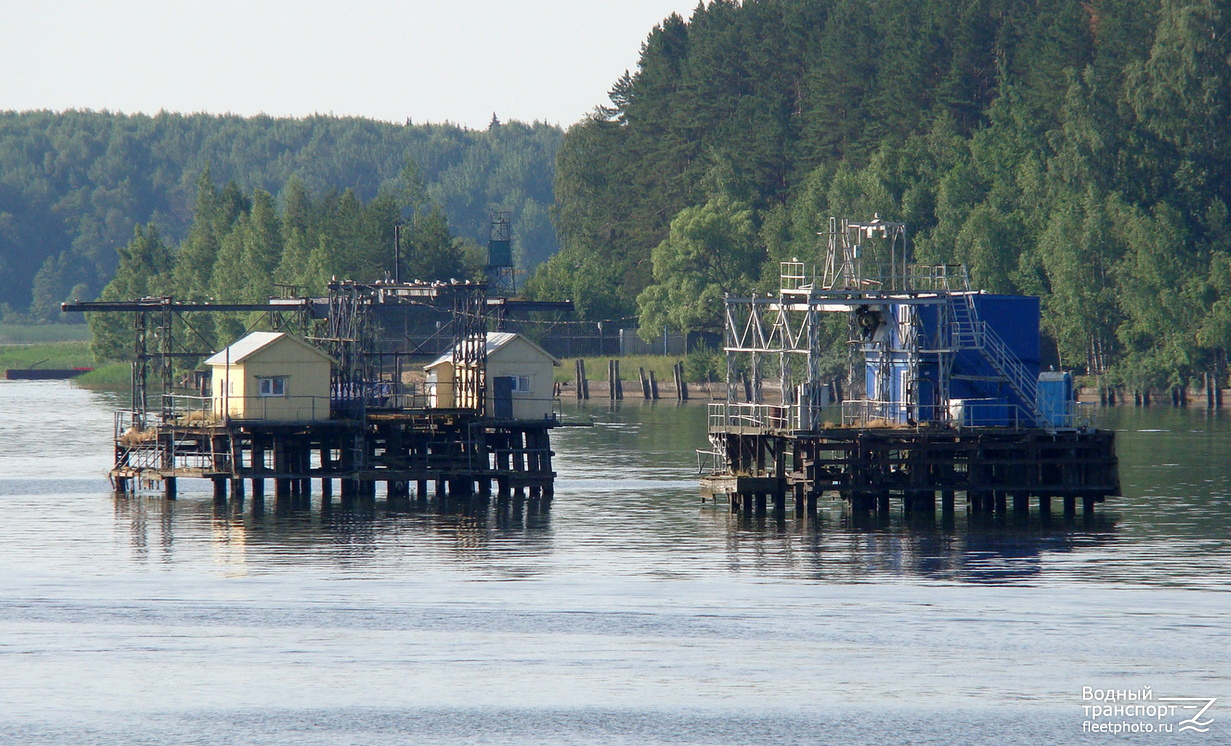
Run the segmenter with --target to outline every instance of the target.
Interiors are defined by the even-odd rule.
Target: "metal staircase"
[[[1013,353],[991,326],[979,319],[973,293],[968,292],[954,293],[946,293],[949,321],[947,329],[949,335],[948,346],[952,351],[967,350],[977,351],[1019,399],[1031,425],[1040,426],[1044,421],[1037,404],[1037,381],[1030,371]]]

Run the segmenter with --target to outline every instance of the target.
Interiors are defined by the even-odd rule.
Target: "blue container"
[[[1073,414],[1076,408],[1076,398],[1071,374],[1067,372],[1044,372],[1038,376],[1038,409],[1047,423],[1054,427],[1069,427],[1073,425]]]
[[[1000,372],[984,354],[976,350],[963,350],[954,354],[950,383],[950,400],[976,400],[982,402],[976,410],[983,412],[966,423],[971,425],[1015,424],[1011,413],[1027,411],[1026,404],[1000,376]],[[985,294],[975,294],[972,298],[978,317],[1004,344],[1009,351],[1025,368],[1027,379],[1032,380],[1038,377],[1041,345],[1039,333],[1040,309],[1039,299],[1035,297]],[[946,336],[939,333],[940,306],[922,306],[919,310],[923,328],[921,344],[924,349],[940,348]],[[987,405],[993,401],[1005,405],[999,411]]]

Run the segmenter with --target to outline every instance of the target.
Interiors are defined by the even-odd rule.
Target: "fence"
[[[687,354],[689,340],[688,335],[679,332],[671,333],[665,330],[649,343],[645,341],[638,335],[638,329],[619,329],[619,354],[623,356],[636,355],[656,355],[681,356]]]
[[[296,422],[317,421],[330,419],[332,411],[336,408],[337,400],[326,396],[247,396],[243,397],[223,395],[208,397],[177,395],[164,395],[164,407],[168,414],[163,420],[168,424],[195,426],[209,426],[231,420],[247,420],[269,422]]]
[[[904,407],[901,403],[862,399],[842,401],[839,411],[826,406],[752,404],[727,402],[710,404],[708,425],[711,432],[719,431],[748,433],[822,429],[836,424],[825,421],[825,414],[840,415],[841,424],[848,427],[925,427],[934,422],[960,428],[977,427],[1033,428],[1039,426],[1034,416],[1021,407],[996,400],[955,400],[946,407]],[[1046,426],[1053,429],[1080,429],[1091,425],[1091,407],[1074,405]]]

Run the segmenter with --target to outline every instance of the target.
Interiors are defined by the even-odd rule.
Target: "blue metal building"
[[[728,496],[732,510],[763,510],[770,495],[783,513],[787,494],[794,494],[797,512],[813,513],[822,493],[835,493],[857,511],[888,512],[890,497],[900,498],[905,512],[932,512],[939,497],[942,515],[953,513],[959,492],[973,514],[1029,512],[1029,501],[1036,498],[1040,516],[1050,516],[1052,498],[1063,499],[1065,516],[1072,516],[1079,498],[1087,515],[1096,503],[1119,492],[1113,433],[1097,431],[1077,421],[1071,375],[1040,370],[1040,304],[1038,298],[972,292],[965,269],[958,265],[922,265],[911,263],[904,225],[873,219],[870,223],[830,220],[828,250],[818,267],[796,259],[782,263],[779,293],[725,300],[724,348],[727,354],[727,402],[711,404],[708,428],[714,472],[701,480],[704,493]],[[846,320],[846,376],[834,376],[835,323],[835,316]],[[840,419],[820,394],[831,376],[844,380]]]
[[[927,303],[928,297],[915,297],[877,307],[855,307],[855,327],[861,330],[867,400],[881,404],[882,419],[897,424],[951,420],[964,426],[1012,426],[1034,421],[1038,408],[1036,384],[1040,370],[1039,298],[963,292],[940,303]],[[988,353],[996,346],[1007,359],[1003,366]],[[1016,386],[1005,369],[1009,363],[1022,380]],[[1065,402],[1055,401],[1050,412],[1057,417]]]
[[[959,265],[922,265],[910,263],[904,225],[875,220],[869,223],[831,222],[829,249],[821,268],[796,260],[783,263],[779,295],[726,300],[726,328],[729,377],[746,364],[751,382],[750,404],[774,407],[770,413],[780,422],[789,408],[794,427],[806,430],[827,417],[816,397],[824,353],[820,317],[826,313],[846,314],[849,328],[848,396],[843,404],[843,425],[902,425],[937,424],[964,427],[1073,427],[1075,409],[1071,377],[1067,387],[1050,381],[1040,390],[1040,299],[971,291],[965,269]],[[767,369],[780,371],[779,403],[766,402],[762,382]],[[734,404],[736,392],[732,386],[728,399]],[[757,411],[738,415],[760,417]]]

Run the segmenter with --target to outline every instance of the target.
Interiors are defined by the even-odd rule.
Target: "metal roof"
[[[486,355],[490,355],[515,339],[520,338],[545,356],[551,359],[554,366],[562,365],[561,361],[538,345],[522,335],[510,332],[487,332],[485,341]],[[446,353],[424,366],[425,371],[446,362],[452,362],[452,350]]]
[[[330,359],[328,355],[300,339],[282,332],[258,332],[249,333],[228,347],[208,358],[204,364],[219,366],[233,365],[241,362],[258,352],[285,338],[310,349],[326,359]]]

